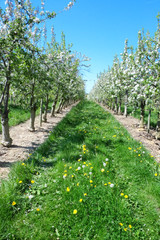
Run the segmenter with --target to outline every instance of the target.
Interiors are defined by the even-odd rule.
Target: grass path
[[[36,152],[25,161],[17,163],[12,170],[9,177],[9,181],[2,184],[0,191],[0,239],[53,240],[57,239],[68,240],[113,240],[117,239],[130,240],[142,239],[149,240],[159,240],[160,232],[160,213],[159,209],[160,205],[160,177],[159,164],[155,162],[153,158],[140,142],[135,141],[123,127],[116,121],[112,115],[104,111],[101,107],[94,103],[86,101],[80,103],[70,111],[64,119],[56,126],[46,142],[39,147]]]

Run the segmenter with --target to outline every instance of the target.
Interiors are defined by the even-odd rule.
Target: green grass
[[[0,239],[53,240],[57,239],[66,240],[116,240],[136,240],[140,239],[149,240],[160,240],[160,209],[160,178],[159,165],[141,144],[132,139],[126,130],[108,113],[95,103],[85,101],[80,103],[70,111],[64,119],[56,126],[46,142],[33,154],[26,161],[15,164],[9,176],[9,180],[3,182],[0,191]]]

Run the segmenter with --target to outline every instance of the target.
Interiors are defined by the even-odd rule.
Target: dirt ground
[[[7,178],[11,165],[17,161],[21,160],[26,159],[28,155],[36,149],[40,144],[44,142],[47,137],[48,137],[49,133],[58,122],[71,110],[71,106],[65,109],[64,109],[62,113],[58,114],[54,117],[50,117],[50,114],[48,114],[48,119],[47,123],[43,123],[41,128],[39,125],[39,119],[37,116],[35,121],[36,131],[34,132],[30,132],[27,130],[29,125],[29,120],[24,123],[20,124],[17,126],[11,127],[10,132],[11,137],[13,140],[13,144],[11,148],[6,148],[0,145],[0,179]],[[116,115],[111,111],[104,107],[107,111],[111,112],[118,121],[126,128],[133,138],[137,140],[142,142],[142,143],[150,152],[155,158],[157,162],[160,162],[160,141],[155,139],[154,135],[155,133],[152,129],[149,135],[146,130],[140,131],[138,127],[140,121],[130,116],[127,117],[127,118],[122,115]],[[1,134],[0,136],[0,142],[1,140]]]
[[[25,159],[28,157],[29,153],[33,152],[40,144],[44,142],[47,137],[48,137],[49,133],[58,122],[61,121],[64,116],[70,111],[72,107],[71,106],[63,110],[62,113],[56,114],[55,117],[50,117],[49,113],[48,116],[47,123],[42,122],[42,127],[39,127],[39,117],[36,117],[35,124],[36,131],[32,132],[28,131],[29,123],[30,120],[26,121],[26,122],[10,128],[10,135],[13,140],[13,145],[9,148],[4,147],[0,144],[0,179],[2,179],[7,178],[11,165],[17,161]],[[2,135],[0,135],[0,141],[1,143],[1,139]]]

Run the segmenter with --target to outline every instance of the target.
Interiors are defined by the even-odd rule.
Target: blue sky
[[[55,32],[57,41],[60,41],[61,32],[65,32],[67,43],[73,43],[73,47],[72,49],[85,55],[91,59],[89,63],[91,65],[88,71],[82,71],[84,80],[86,80],[86,92],[89,92],[97,78],[97,74],[112,65],[114,56],[123,52],[125,39],[128,39],[130,45],[132,45],[135,49],[137,45],[137,37],[138,31],[144,29],[145,32],[149,31],[153,35],[157,28],[157,21],[156,17],[160,9],[160,0],[107,0],[77,0],[73,8],[60,14],[59,13],[55,19],[50,20],[47,25],[48,27],[48,41],[51,26],[54,25]],[[69,0],[46,0],[46,10],[53,10],[58,13],[61,10],[68,4]],[[32,2],[36,7],[40,2],[40,0],[32,0]],[[5,0],[0,0],[0,6],[4,1]]]

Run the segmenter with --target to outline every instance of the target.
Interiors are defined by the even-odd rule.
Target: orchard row
[[[158,22],[157,30],[152,38],[149,33],[145,34],[142,30],[138,32],[138,46],[134,52],[133,47],[128,47],[128,40],[125,41],[125,47],[123,53],[121,53],[121,59],[119,59],[117,55],[115,56],[112,67],[105,71],[99,74],[98,79],[96,83],[91,92],[90,97],[104,103],[114,110],[117,114],[121,114],[123,104],[124,108],[124,115],[127,116],[128,112],[128,106],[132,106],[133,109],[140,108],[141,110],[141,116],[140,127],[144,129],[144,115],[146,105],[149,110],[149,120],[150,122],[150,117],[151,111],[156,109],[158,114],[157,129],[158,133],[160,129],[160,64],[160,15],[157,16]],[[160,138],[160,134],[157,133],[157,138]],[[148,122],[148,128],[150,127],[150,123]]]
[[[59,103],[59,109],[74,101],[81,99],[84,95],[84,83],[79,73],[80,66],[82,61],[86,61],[87,57],[79,57],[71,51],[71,45],[66,46],[65,36],[62,32],[61,43],[56,42],[53,26],[51,30],[51,41],[46,44],[46,36],[47,32],[46,25],[46,21],[55,17],[57,13],[46,11],[45,8],[44,0],[41,1],[41,5],[36,8],[32,6],[31,0],[16,1],[18,0],[6,0],[6,9],[0,9],[0,107],[2,130],[2,144],[7,147],[11,146],[12,142],[9,131],[8,116],[10,104],[13,100],[16,104],[20,104],[30,109],[31,115],[30,128],[31,132],[35,130],[34,124],[36,111],[39,106],[45,103],[44,121],[47,121],[48,104],[52,101],[53,102],[51,114],[53,117],[57,103]],[[67,10],[72,7],[75,1],[72,0],[64,10]]]

